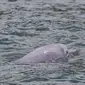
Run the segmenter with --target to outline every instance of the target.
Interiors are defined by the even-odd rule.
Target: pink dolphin
[[[69,49],[65,46],[67,45],[61,44],[49,44],[51,45],[46,45],[36,49],[32,52],[29,53],[20,59],[16,60],[15,63],[18,64],[24,64],[37,63],[50,63],[48,62],[52,63],[63,62],[67,62],[68,60],[69,51],[70,53],[74,53],[78,51],[74,50],[67,50]]]

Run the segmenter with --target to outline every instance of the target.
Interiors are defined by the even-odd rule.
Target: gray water
[[[85,81],[85,0],[13,0],[0,0],[0,85],[84,85]],[[64,65],[60,64],[50,64],[52,63],[46,64],[26,65],[15,65],[10,63],[22,57],[26,54],[34,50],[35,48],[53,43],[61,43],[65,44],[70,48],[76,48],[81,50],[80,55],[78,56],[74,56],[73,58],[69,58],[69,63]]]

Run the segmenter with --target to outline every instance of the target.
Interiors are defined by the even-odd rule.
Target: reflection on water
[[[40,85],[46,84],[47,85],[55,84],[60,84],[62,85],[62,81],[66,85],[70,84],[74,85],[76,85],[72,83],[77,83],[80,85],[85,85],[82,83],[85,83],[85,61],[84,63],[85,57],[84,59],[85,53],[84,55],[85,47],[85,1],[83,0],[35,0],[4,0],[0,0],[0,81],[1,85],[21,85],[25,84]],[[69,59],[69,63],[68,65],[48,64],[30,65],[28,66],[12,65],[7,64],[19,58],[24,56],[24,55],[38,47],[48,44],[52,44],[50,43],[62,43],[66,44],[69,48],[74,47],[80,49],[81,51],[79,56],[74,56],[74,58]]]

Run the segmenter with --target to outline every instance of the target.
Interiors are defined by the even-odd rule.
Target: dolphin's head
[[[63,56],[61,60],[65,62],[68,61],[69,56],[71,58],[72,58],[79,55],[80,53],[80,49],[76,49],[74,48],[68,49],[66,45],[62,44],[59,44],[59,46],[61,49],[64,55],[64,58]]]
[[[63,44],[59,44],[60,47],[63,52],[64,52],[65,56],[69,55],[68,54],[68,50],[67,46]]]
[[[80,53],[80,49],[79,49],[74,48],[68,49],[66,45],[62,44],[59,44],[59,45],[61,49],[61,51],[62,49],[64,53],[66,57],[67,55],[69,58],[69,56],[73,57],[74,56],[78,56]]]
[[[68,62],[68,49],[66,45],[64,44],[58,44],[60,50],[60,54],[61,54],[59,58],[55,60],[57,61],[55,62],[66,63]]]

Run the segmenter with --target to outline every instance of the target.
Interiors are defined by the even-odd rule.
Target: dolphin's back
[[[36,49],[32,52],[29,53],[20,59],[19,59],[16,61],[14,61],[18,64],[24,64],[37,63],[51,62],[54,62],[58,59],[65,57],[64,51],[62,49],[59,45],[53,44],[49,44],[51,45],[47,45]]]

